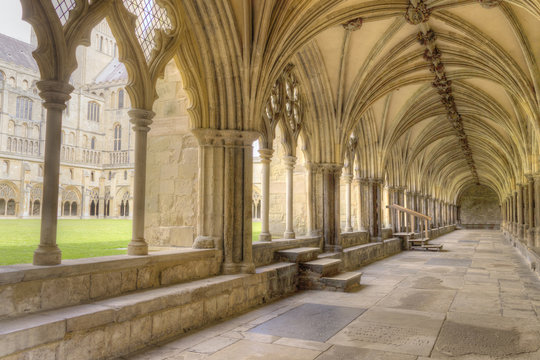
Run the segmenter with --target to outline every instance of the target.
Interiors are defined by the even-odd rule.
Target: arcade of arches
[[[33,54],[41,73],[39,88],[47,118],[41,218],[41,233],[33,264],[0,271],[0,317],[11,324],[0,335],[0,356],[50,350],[59,358],[69,358],[70,349],[86,358],[110,358],[123,355],[302,289],[346,290],[358,288],[359,267],[399,252],[411,236],[427,233],[432,240],[457,228],[498,229],[520,252],[533,271],[540,256],[540,6],[537,0],[293,0],[271,1],[229,0],[22,0],[23,18],[33,26],[39,45]],[[117,41],[119,58],[128,71],[129,114],[135,138],[135,170],[132,196],[122,208],[133,216],[133,230],[127,256],[61,262],[61,250],[55,242],[59,198],[65,215],[78,212],[75,192],[58,196],[58,175],[63,112],[74,88],[68,81],[77,67],[76,47],[88,45],[90,31],[105,19]],[[20,330],[26,315],[54,309],[36,328]],[[0,187],[0,212],[14,211],[9,186]],[[252,219],[262,222],[259,241],[252,244]],[[175,250],[149,254],[148,245],[180,246]],[[386,205],[399,205],[423,216],[391,210]],[[44,331],[48,334],[25,338],[29,331]],[[64,327],[53,331],[57,313]],[[113,339],[95,348],[100,338]]]

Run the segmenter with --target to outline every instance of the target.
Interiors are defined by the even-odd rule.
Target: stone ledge
[[[14,354],[12,359],[27,358],[49,350],[75,358],[111,358],[126,354],[155,343],[160,342],[210,323],[238,313],[252,307],[297,291],[297,264],[280,263],[257,269],[257,274],[224,275],[163,288],[149,290],[83,305],[72,306],[56,310],[43,312],[8,320],[0,320],[0,357]]]
[[[266,242],[254,242],[252,246],[253,259],[256,267],[264,266],[279,261],[280,258],[277,252],[283,250],[302,247],[318,247],[322,249],[323,240],[321,236],[306,236],[304,237],[299,237],[295,239],[277,239]]]
[[[340,234],[341,241],[341,245],[344,249],[347,248],[368,243],[369,243],[370,239],[369,237],[369,233],[365,231],[357,231],[353,232],[347,233],[344,232]]]
[[[47,267],[28,265],[4,266],[0,275],[0,318],[11,317],[64,307],[87,303],[93,300],[105,299],[144,289],[176,284],[219,274],[222,254],[220,250],[209,250],[183,249],[151,254],[143,257],[133,257],[125,255],[66,261],[60,266]]]

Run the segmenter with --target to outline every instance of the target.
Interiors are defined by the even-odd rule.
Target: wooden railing
[[[423,239],[423,234],[425,234],[425,239],[429,238],[428,233],[428,221],[432,221],[432,217],[428,216],[429,215],[422,214],[412,210],[396,204],[392,204],[387,206],[387,208],[396,210],[396,214],[398,229],[401,229],[400,219],[399,212],[409,215],[409,224],[413,224],[412,219],[414,217],[421,219],[420,224],[421,224],[420,235]]]

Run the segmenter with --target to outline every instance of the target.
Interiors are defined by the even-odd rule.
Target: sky
[[[26,22],[21,19],[22,15],[20,0],[0,0],[2,4],[0,9],[0,33],[10,36],[29,43],[30,41],[30,32],[31,26]]]

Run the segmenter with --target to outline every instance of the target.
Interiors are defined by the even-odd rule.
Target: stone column
[[[382,180],[378,179],[370,178],[368,181],[368,204],[367,206],[369,219],[369,232],[371,238],[382,238],[381,215],[381,190]]]
[[[397,221],[396,210],[392,209],[389,209],[389,219],[391,227],[394,233],[395,232],[399,232],[398,228],[397,227]],[[389,205],[397,204],[397,188],[393,186],[389,186],[388,188],[389,200]]]
[[[517,230],[517,192],[516,190],[512,196],[512,202],[511,206],[512,212],[512,221],[511,232],[512,236],[516,236]]]
[[[37,249],[34,253],[33,262],[34,265],[56,265],[61,263],[61,252],[56,243],[58,208],[60,157],[62,120],[62,112],[66,107],[66,103],[70,98],[70,94],[74,88],[67,83],[52,80],[50,81],[39,81],[37,85],[40,91],[40,96],[44,101],[42,105],[46,110],[46,127],[43,182],[43,199],[41,215],[41,224],[40,243]]]
[[[145,203],[146,168],[147,146],[147,134],[150,129],[149,126],[152,122],[155,113],[151,111],[142,109],[133,109],[128,112],[130,118],[130,122],[134,125],[133,129],[135,133],[135,161],[134,172],[132,230],[132,239],[128,246],[128,255],[148,255],[148,246],[144,237]],[[100,207],[104,206],[100,202]]]
[[[352,232],[353,228],[351,222],[351,185],[353,177],[352,174],[344,174],[344,179],[346,187],[346,196],[345,198],[346,202],[345,206],[346,214],[346,219],[345,232]]]
[[[105,176],[106,175],[102,174],[99,178],[99,201],[98,218],[102,218],[101,219],[105,218]]]
[[[199,188],[197,235],[193,248],[216,248],[223,251],[222,273],[227,274],[242,273],[253,273],[255,269],[252,256],[252,216],[251,210],[253,162],[253,155],[252,144],[259,136],[258,132],[230,130],[204,129],[192,129],[199,142]]]
[[[293,221],[293,174],[294,166],[296,161],[296,157],[292,156],[285,156],[283,159],[286,170],[286,226],[285,231],[283,235],[285,239],[294,239],[295,237]]]
[[[259,236],[259,241],[271,241],[272,237],[269,230],[269,218],[270,196],[270,168],[271,158],[273,153],[273,149],[259,149],[259,155],[261,159],[262,169],[262,176],[261,183],[262,188],[261,211],[261,232]]]
[[[518,185],[517,200],[517,211],[518,219],[517,236],[520,241],[523,239],[524,231],[524,195],[524,187],[523,183]]]
[[[342,250],[340,234],[340,180],[342,165],[336,164],[327,163],[323,164],[320,164],[322,173],[322,179],[323,231],[325,243],[324,250],[333,252]]]
[[[534,216],[535,236],[535,247],[540,247],[540,173],[534,175]]]
[[[356,176],[355,181],[357,185],[358,192],[357,193],[357,207],[356,205],[357,216],[356,221],[357,219],[357,229],[360,231],[365,231],[364,223],[362,219],[362,212],[364,211],[363,206],[363,183],[361,178]]]
[[[526,235],[528,247],[535,247],[535,231],[534,226],[535,228],[534,215],[534,177],[531,175],[527,177],[528,183],[527,187],[528,191],[527,196],[528,201],[527,202],[528,207],[527,212],[528,218],[527,220],[528,226]]]
[[[317,224],[316,217],[316,210],[315,206],[316,202],[316,179],[318,166],[310,162],[306,163],[306,180],[307,202],[307,234],[310,236],[319,236],[320,234],[316,224]]]

